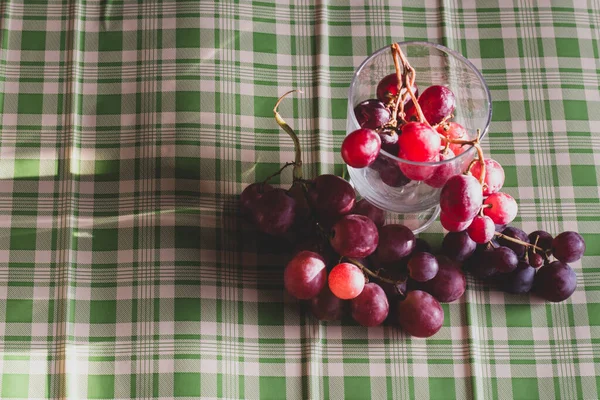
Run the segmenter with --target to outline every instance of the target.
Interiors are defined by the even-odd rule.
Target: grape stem
[[[518,239],[505,235],[499,232],[495,232],[495,235],[500,237],[504,239],[527,247],[531,247],[542,252],[544,250],[536,245],[522,241]]]
[[[265,184],[269,182],[273,177],[280,175],[287,167],[297,164],[294,162],[286,162],[285,165],[284,165],[276,172],[267,177],[263,182],[263,184]]]
[[[391,46],[394,61],[398,78],[400,79],[397,57],[399,58],[405,73],[403,76],[404,80],[403,85],[406,89],[406,92],[411,98],[417,114],[419,122],[424,123],[430,126],[429,122],[426,119],[418,102],[415,94],[412,89],[415,79],[416,72],[410,64],[401,49],[398,43],[393,43]],[[404,104],[405,97],[400,98],[400,92],[399,90],[397,102],[395,109],[395,113],[397,113],[399,103]]]
[[[300,90],[291,90],[282,95],[278,100],[275,105],[273,110],[276,121],[281,128],[290,136],[294,144],[295,156],[294,166],[293,173],[293,180],[296,181],[302,179],[302,165],[301,148],[300,143],[298,137],[294,131],[281,116],[277,110],[278,106],[284,98],[290,94],[295,92],[300,93],[304,93]]]
[[[357,266],[366,274],[383,282],[388,283],[394,285],[396,289],[400,295],[405,296],[396,286],[405,282],[405,280],[401,280],[395,281],[391,279],[383,277],[378,272],[374,272],[355,259],[346,257],[348,261]]]

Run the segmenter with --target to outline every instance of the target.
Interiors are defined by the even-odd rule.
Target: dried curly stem
[[[263,184],[265,184],[269,182],[274,177],[279,175],[288,167],[297,164],[294,162],[286,162],[285,165],[284,165],[276,172],[267,177],[263,182]]]
[[[535,249],[543,252],[543,249],[539,247],[536,245],[522,241],[518,239],[505,235],[499,232],[495,232],[495,235],[500,237],[504,239],[515,243],[520,244],[526,247],[531,247]]]
[[[418,102],[415,94],[412,89],[416,73],[414,69],[410,64],[406,58],[400,47],[397,43],[392,44],[393,53],[395,53],[394,60],[396,55],[399,57],[403,67],[405,71],[404,78],[404,85],[413,102],[418,118],[419,122],[429,125],[429,123],[426,119]]]
[[[295,92],[300,93],[304,93],[300,90],[291,90],[282,95],[278,100],[275,105],[273,111],[277,122],[280,127],[290,136],[294,143],[295,157],[293,173],[293,179],[294,181],[302,179],[302,165],[301,148],[300,143],[298,137],[294,131],[285,121],[281,116],[277,110],[278,106],[284,98],[290,94]]]

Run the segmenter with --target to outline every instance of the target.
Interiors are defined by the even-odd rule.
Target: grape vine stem
[[[294,162],[286,162],[285,165],[284,165],[276,172],[267,177],[263,182],[263,184],[264,184],[268,183],[271,179],[278,175],[280,175],[287,167],[297,164]]]
[[[424,123],[430,126],[429,122],[427,121],[417,100],[417,98],[412,88],[414,84],[416,72],[410,64],[401,49],[398,43],[393,43],[391,46],[393,58],[400,87],[401,74],[398,59],[399,58],[404,70],[403,79],[403,86],[405,87],[406,91],[412,100],[420,122]],[[391,118],[394,118],[398,111],[398,107],[401,102],[404,105],[405,96],[400,96],[400,89],[399,91],[395,106],[394,113],[395,115]],[[404,114],[403,109],[401,114]]]
[[[495,235],[500,237],[504,239],[527,247],[531,247],[535,249],[536,250],[543,252],[543,249],[533,244],[525,242],[520,240],[503,234],[499,232],[495,232]]]
[[[352,258],[345,257],[348,261],[358,267],[366,274],[383,282],[391,284],[395,286],[400,295],[405,295],[396,286],[405,282],[405,280],[401,280],[395,281],[391,279],[383,277],[378,273],[372,271],[357,260]]]
[[[302,159],[301,148],[300,143],[298,137],[294,131],[281,116],[277,110],[278,106],[285,97],[292,93],[304,93],[300,90],[290,90],[281,96],[276,103],[273,110],[275,117],[276,121],[281,128],[290,136],[294,144],[295,156],[294,166],[293,173],[293,181],[302,180]]]

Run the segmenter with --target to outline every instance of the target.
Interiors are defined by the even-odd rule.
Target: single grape
[[[391,113],[384,103],[376,99],[370,99],[365,101],[364,101],[357,105],[354,110],[355,115],[360,127],[370,129],[375,129],[384,125],[390,120]]]
[[[335,265],[329,274],[328,282],[331,292],[340,299],[347,300],[353,299],[361,293],[365,285],[365,278],[361,270],[356,265],[348,263],[342,263]]]
[[[295,202],[284,189],[275,189],[265,193],[255,202],[251,212],[251,217],[259,231],[272,235],[280,235],[287,232],[293,224],[295,220]]]
[[[483,253],[486,255],[486,261],[497,270],[502,273],[507,273],[512,271],[517,268],[517,265],[519,261],[517,256],[513,250],[504,246],[500,246]]]
[[[434,278],[422,284],[422,289],[432,295],[440,302],[446,303],[455,301],[463,295],[466,289],[466,279],[464,274],[460,268],[461,265],[444,256],[438,256],[439,271],[437,273]]]
[[[431,125],[435,125],[439,123],[454,112],[456,104],[456,100],[452,91],[447,87],[439,85],[433,85],[424,90],[418,99],[418,102],[426,119]]]
[[[399,136],[395,129],[383,129],[378,132],[381,140],[381,149],[393,156],[397,156],[399,149],[398,140]]]
[[[354,206],[355,203],[356,193],[351,185],[346,181],[338,176],[330,174],[319,175],[309,186],[308,193],[309,201],[320,217],[329,218],[348,214]]]
[[[491,218],[485,216],[481,216],[477,215],[472,222],[468,227],[467,232],[472,240],[477,243],[481,244],[486,243],[493,239],[495,232],[495,226]]]
[[[492,218],[495,224],[507,224],[513,221],[517,214],[518,210],[518,205],[512,196],[502,192],[498,192],[492,194],[484,200],[484,205],[490,205],[491,207],[484,208],[484,214]]]
[[[460,232],[466,230],[471,224],[473,220],[472,219],[465,221],[458,221],[454,220],[452,215],[443,211],[440,214],[440,222],[444,228],[450,232]]]
[[[465,230],[460,232],[451,232],[446,234],[442,242],[442,253],[447,256],[452,260],[461,263],[463,262],[473,255],[476,249],[476,244],[469,236]]]
[[[448,179],[441,192],[440,197],[440,206],[442,211],[452,216],[454,220],[465,221],[473,219],[479,210],[483,201],[482,188],[478,180],[469,175],[455,175]]]
[[[525,256],[525,253],[527,249],[525,245],[522,245],[509,240],[502,237],[498,237],[497,240],[500,245],[507,247],[513,250],[519,259]],[[525,243],[529,243],[529,239],[527,234],[522,230],[516,227],[508,226],[501,233],[507,236],[521,241]]]
[[[483,195],[486,196],[499,192],[504,183],[505,175],[503,168],[498,162],[492,159],[485,159],[486,172],[484,180],[485,185],[483,191]],[[478,161],[472,167],[470,171],[475,178],[479,180],[481,173],[481,165]]]
[[[379,154],[381,146],[381,140],[379,135],[374,130],[361,128],[352,132],[346,136],[341,146],[341,154],[345,163],[354,168],[363,168],[373,163]]]
[[[321,292],[310,300],[310,306],[312,314],[318,319],[322,321],[334,321],[341,320],[344,314],[347,303],[333,294],[326,284]]]
[[[545,252],[551,250],[552,246],[553,237],[548,232],[540,230],[532,232],[528,235],[529,243],[534,244],[539,247]],[[529,248],[533,250],[533,248]],[[537,240],[537,245],[536,243]]]
[[[428,242],[421,238],[416,238],[415,247],[413,251],[413,254],[417,252],[423,252],[432,253],[432,249]]]
[[[369,202],[365,199],[362,199],[356,203],[351,213],[354,214],[363,215],[367,217],[373,221],[377,227],[382,227],[385,223],[385,211],[375,206]]]
[[[432,187],[437,188],[443,187],[449,178],[459,173],[458,169],[460,165],[454,162],[447,162],[436,167],[433,173],[429,178],[425,180],[425,183]],[[441,152],[439,157],[439,161],[449,160],[455,157],[455,155],[451,149],[447,149],[445,152]]]
[[[242,215],[249,216],[257,201],[261,198],[264,193],[274,190],[272,186],[267,183],[260,182],[256,182],[249,185],[244,189],[240,195],[239,203],[240,211]]]
[[[571,231],[567,231],[561,233],[553,239],[552,246],[552,253],[556,259],[565,263],[575,262],[581,258],[585,253],[586,245],[583,238],[579,233]]]
[[[411,180],[404,175],[395,161],[389,158],[380,155],[370,167],[371,168],[377,170],[382,181],[382,182],[391,187],[400,187],[404,186],[410,182]]]
[[[439,331],[443,325],[444,319],[444,312],[439,302],[432,296],[428,293],[420,290],[416,290],[408,293],[405,299],[398,302],[396,310],[397,315],[396,319],[402,329],[412,336],[425,338],[433,335]]]
[[[441,140],[437,132],[429,126],[423,123],[417,122],[410,122],[402,126],[402,131],[398,139],[400,149],[398,154],[400,158],[411,161],[422,162],[427,162],[434,161],[438,155],[441,144]]]
[[[387,317],[389,312],[389,302],[383,289],[375,283],[371,282],[364,285],[362,292],[358,296],[351,300],[351,310],[353,319],[361,325],[368,327],[380,325]]]
[[[461,140],[469,140],[469,136],[465,128],[461,125],[455,122],[447,122],[449,123],[440,124],[436,129],[439,133],[445,136],[450,139]],[[454,143],[450,143],[449,147],[452,152],[457,156],[462,153],[471,148],[471,145],[463,145]]]
[[[398,81],[396,73],[392,73],[382,78],[378,85],[376,90],[377,98],[382,102],[386,104],[390,103],[398,94]]]
[[[380,228],[379,233],[379,243],[375,255],[381,263],[391,263],[398,262],[411,253],[416,244],[416,240],[412,230],[405,226],[400,224],[389,224]]]
[[[575,273],[569,265],[560,261],[556,261],[544,266],[537,271],[534,281],[534,289],[537,294],[546,300],[553,302],[560,302],[565,300],[573,294],[577,287],[577,278]]]
[[[284,271],[284,286],[291,295],[299,299],[309,299],[319,294],[327,282],[327,273],[324,259],[317,253],[309,251],[301,251],[292,258],[288,263]]]
[[[379,241],[379,236],[377,227],[367,216],[351,214],[342,217],[339,221],[336,222],[331,231],[330,243],[332,247],[340,256],[356,258],[361,258],[366,257],[373,253],[376,249]]]
[[[502,276],[500,280],[500,285],[503,290],[509,293],[518,294],[524,294],[529,292],[533,286],[535,274],[535,269],[525,263],[524,268],[518,268],[511,272]]]
[[[529,265],[534,268],[539,268],[543,266],[544,260],[542,256],[536,253],[529,253]]]
[[[438,272],[439,267],[436,257],[429,253],[425,252],[420,252],[412,255],[408,262],[408,266],[409,276],[416,281],[421,282],[425,282],[434,278]]]

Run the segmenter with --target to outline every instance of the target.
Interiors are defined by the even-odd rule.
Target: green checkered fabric
[[[591,1],[325,1],[266,1],[2,0],[0,6],[0,392],[1,398],[131,399],[135,398],[320,399],[596,399],[600,398],[600,228],[600,2]],[[366,56],[396,40],[436,41],[460,52],[482,70],[493,96],[493,120],[484,150],[506,168],[506,191],[517,198],[521,209],[515,224],[525,230],[580,231],[588,243],[587,257],[573,265],[578,275],[578,290],[567,302],[556,304],[500,293],[470,279],[465,297],[444,307],[446,321],[439,334],[427,340],[411,338],[390,327],[362,328],[351,322],[319,323],[282,290],[282,265],[285,255],[278,245],[259,236],[236,218],[236,197],[248,183],[265,178],[281,164],[294,158],[292,142],[273,121],[272,108],[277,97],[291,88],[305,90],[282,104],[281,112],[300,135],[308,177],[327,172],[343,173],[339,147],[345,133],[348,86],[354,70]],[[443,230],[438,222],[420,236],[439,244]],[[274,183],[290,183],[290,170]]]

